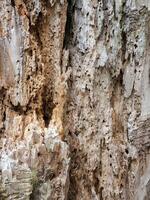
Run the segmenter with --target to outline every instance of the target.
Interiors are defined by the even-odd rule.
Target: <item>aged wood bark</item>
[[[58,200],[150,200],[150,195],[150,61],[150,0],[39,0],[0,0],[0,149],[0,199],[17,200]]]

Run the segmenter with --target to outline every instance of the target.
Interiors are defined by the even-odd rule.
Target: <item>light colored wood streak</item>
[[[8,87],[13,85],[14,83],[14,67],[11,59],[11,55],[9,54],[9,50],[7,48],[5,44],[5,40],[1,39],[0,40],[0,78],[1,86],[0,84],[1,88],[3,86],[8,86]]]

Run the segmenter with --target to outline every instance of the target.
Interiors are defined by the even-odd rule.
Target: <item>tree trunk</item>
[[[16,200],[58,200],[150,200],[150,195],[150,123],[150,17],[150,2],[145,0],[77,0],[33,0],[0,0],[0,149],[0,199]]]

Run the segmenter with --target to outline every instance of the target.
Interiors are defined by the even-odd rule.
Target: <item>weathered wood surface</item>
[[[58,199],[65,200],[145,200],[149,199],[150,183],[150,164],[149,160],[150,134],[150,44],[150,1],[145,0],[45,0],[0,0],[0,150],[0,199],[26,200],[30,199],[43,200],[54,200]]]

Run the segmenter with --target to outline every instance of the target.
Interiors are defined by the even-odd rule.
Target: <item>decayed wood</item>
[[[116,0],[110,1],[100,0],[46,0],[0,0],[0,199],[20,199],[52,200],[57,199],[66,200],[104,200],[144,200],[149,199],[150,165],[149,161],[150,133],[149,117],[150,113],[150,100],[149,52],[150,28],[149,24],[150,14],[150,3],[145,0]]]

